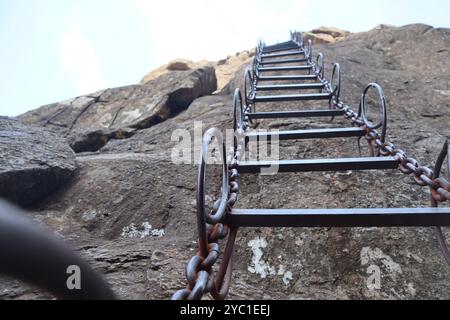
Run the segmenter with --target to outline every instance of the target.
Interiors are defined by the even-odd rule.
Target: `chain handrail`
[[[226,225],[226,217],[236,202],[239,189],[237,180],[238,174],[236,169],[229,167],[227,163],[225,142],[220,131],[214,128],[206,132],[203,139],[198,178],[197,197],[197,219],[199,244],[199,252],[189,262],[186,268],[187,288],[178,291],[172,296],[172,300],[198,300],[209,293],[217,300],[222,300],[226,298],[230,286],[233,263],[233,253],[237,230]],[[210,146],[214,140],[218,142],[222,168],[222,180],[221,197],[216,202],[211,212],[207,213],[205,206],[205,186],[207,157]],[[218,274],[212,269],[220,257],[220,248],[219,241],[228,237],[228,241]],[[239,121],[239,126],[236,121],[236,127],[240,127],[243,121]],[[235,101],[235,111],[238,106]]]

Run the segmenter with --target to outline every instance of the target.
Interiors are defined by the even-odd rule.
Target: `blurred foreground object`
[[[45,290],[60,299],[87,300],[108,300],[115,299],[115,295],[103,279],[96,273],[71,249],[59,239],[26,218],[24,212],[0,199],[0,274],[10,276]],[[80,271],[80,289],[69,290],[68,283],[73,267]]]

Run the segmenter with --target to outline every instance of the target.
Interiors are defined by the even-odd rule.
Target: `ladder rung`
[[[330,129],[322,129],[300,130],[285,131],[273,132],[260,132],[256,131],[247,133],[246,136],[249,139],[257,137],[267,137],[269,140],[273,137],[278,137],[279,140],[309,139],[333,138],[348,137],[361,137],[365,135],[365,130],[358,128],[332,128]]]
[[[288,95],[266,96],[257,96],[252,100],[256,103],[257,102],[263,103],[261,102],[272,102],[293,101],[298,101],[319,100],[329,100],[332,96],[331,94],[327,93],[319,93],[315,94],[306,94]]]
[[[261,63],[262,65],[273,64],[277,64],[294,63],[299,63],[306,62],[309,60],[306,58],[300,58],[298,59],[292,59],[274,60],[262,61]]]
[[[301,48],[297,45],[293,45],[295,46],[284,46],[276,48],[270,49],[263,49],[262,53],[264,54],[271,53],[286,51],[294,50],[298,50]]]
[[[268,49],[268,50],[286,46],[293,46],[297,44],[291,40],[290,40],[288,41],[287,41],[271,45],[267,45],[262,49]]]
[[[247,113],[247,116],[251,119],[269,119],[290,118],[297,118],[320,117],[334,117],[343,115],[346,113],[342,110],[308,110],[304,111],[296,111],[274,112]]]
[[[262,76],[258,77],[258,81],[282,81],[289,80],[287,81],[304,80],[317,80],[317,75],[279,75],[275,76]]]
[[[303,55],[306,53],[302,50],[298,50],[293,52],[280,53],[266,54],[261,57],[264,59],[269,58],[286,57],[296,55]]]
[[[296,84],[276,85],[258,85],[256,88],[257,90],[262,91],[284,90],[292,90],[313,89],[322,89],[326,86],[322,83],[307,83],[305,84]]]
[[[261,72],[266,72],[285,71],[291,71],[308,70],[312,69],[312,66],[308,65],[303,65],[305,66],[294,66],[276,67],[262,67],[258,69]]]
[[[345,209],[276,209],[269,210],[263,209],[233,209],[228,217],[227,223],[234,227],[306,227],[317,228],[340,227],[415,227],[450,226],[450,207],[441,207],[439,208],[387,208],[363,209],[359,208]]]
[[[278,168],[277,172],[283,173],[292,172],[317,172],[358,170],[370,170],[393,169],[398,168],[398,161],[392,157],[367,157],[365,158],[350,158],[328,159],[295,160],[263,161],[252,161],[240,162],[238,166],[238,170],[240,174],[261,173],[261,169],[266,170],[269,168]]]

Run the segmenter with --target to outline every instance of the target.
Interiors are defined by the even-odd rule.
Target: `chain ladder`
[[[198,300],[210,293],[214,299],[223,300],[228,295],[232,275],[234,247],[238,229],[227,226],[226,219],[237,201],[239,190],[237,167],[245,149],[245,132],[250,125],[255,126],[255,122],[248,117],[248,113],[256,112],[256,107],[252,100],[255,96],[259,73],[258,68],[261,62],[262,52],[265,46],[263,41],[259,40],[252,68],[245,71],[244,86],[245,90],[244,95],[245,101],[244,105],[240,90],[236,89],[233,101],[233,115],[234,143],[232,159],[227,159],[225,145],[222,134],[216,129],[211,129],[206,132],[203,141],[198,180],[197,199],[197,219],[199,238],[199,251],[188,263],[186,269],[187,287],[177,292],[172,296],[172,300]],[[307,61],[312,67],[312,71],[325,86],[331,97],[328,107],[344,111],[344,117],[354,125],[365,130],[365,138],[368,144],[371,156],[377,156],[392,157],[398,161],[400,171],[407,175],[413,175],[415,183],[420,186],[430,188],[432,206],[437,207],[439,203],[450,201],[450,183],[440,175],[442,165],[446,157],[448,158],[448,169],[450,175],[450,136],[447,140],[435,166],[435,170],[419,164],[417,160],[407,156],[404,151],[396,147],[393,143],[385,141],[387,123],[386,102],[382,88],[376,82],[368,85],[361,96],[358,114],[340,100],[341,80],[339,63],[334,64],[330,81],[325,79],[324,57],[322,53],[318,54],[316,63],[313,61],[311,39],[304,50]],[[205,175],[206,159],[209,148],[213,140],[217,140],[222,160],[222,195],[207,215],[205,211]],[[370,89],[375,89],[378,93],[381,104],[379,123],[373,124],[366,116],[365,98]],[[450,253],[441,227],[436,227],[437,236],[442,251],[447,262],[450,267]],[[219,241],[228,238],[227,243],[218,272],[214,272],[214,267],[218,262],[221,254]],[[291,39],[302,48],[304,44],[303,33],[291,32]]]

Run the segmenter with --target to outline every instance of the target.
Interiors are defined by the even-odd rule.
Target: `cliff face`
[[[121,298],[166,299],[176,290],[185,286],[184,266],[196,249],[195,198],[197,168],[194,164],[176,165],[171,161],[172,149],[179,141],[172,141],[173,131],[184,128],[194,137],[195,121],[203,123],[203,131],[213,126],[223,130],[232,127],[231,93],[235,86],[243,86],[243,71],[251,54],[240,63],[233,64],[233,77],[220,93],[212,94],[217,91],[218,67],[227,63],[188,66],[185,70],[169,70],[140,85],[113,89],[40,108],[18,117],[24,124],[41,127],[58,137],[66,138],[76,153],[77,173],[69,183],[30,208],[32,216],[68,240],[110,283]],[[401,299],[450,299],[450,273],[439,251],[433,230],[427,228],[359,229],[279,229],[241,230],[238,237],[235,269],[230,298],[273,299],[282,298],[357,299],[378,298]],[[383,26],[365,33],[349,34],[335,42],[314,45],[314,53],[323,52],[327,63],[326,74],[331,75],[331,62],[338,61],[342,68],[342,99],[356,109],[359,97],[366,84],[376,81],[382,85],[388,100],[388,139],[425,164],[433,164],[445,137],[449,135],[450,111],[450,29],[433,29],[422,24],[398,28]],[[254,208],[420,207],[429,204],[427,191],[419,189],[398,172],[348,172],[332,174],[286,174],[270,177],[242,177],[238,208]],[[306,158],[356,156],[359,152],[353,139],[280,143],[282,158]],[[0,285],[0,298],[27,298],[42,297],[43,293],[6,278]],[[330,127],[329,121],[293,120],[263,121],[261,128],[296,129]],[[370,280],[373,270],[381,271],[381,287],[372,286]],[[259,111],[277,110],[277,104],[259,105]],[[338,118],[332,126],[351,126],[346,120]],[[303,104],[291,104],[291,109],[301,109]]]

